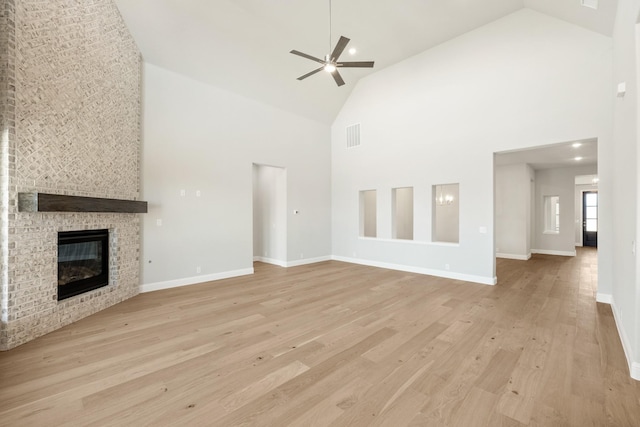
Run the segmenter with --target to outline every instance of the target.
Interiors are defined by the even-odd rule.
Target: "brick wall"
[[[140,54],[126,28],[114,3],[110,0],[0,0],[0,84],[9,89],[0,99],[0,117],[3,132],[0,147],[1,177],[0,186],[0,256],[2,260],[0,349],[9,349],[138,294],[140,227],[138,214],[41,213],[17,212],[17,192],[35,191],[70,195],[127,199],[139,199],[141,67]],[[109,286],[59,302],[57,298],[57,233],[61,231],[109,228],[111,258]]]

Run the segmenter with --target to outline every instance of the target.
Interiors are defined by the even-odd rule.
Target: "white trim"
[[[496,253],[496,257],[499,258],[511,259],[518,260],[523,260],[525,261],[530,259],[531,257],[531,253],[530,253],[526,255],[515,254],[501,253]]]
[[[286,267],[288,262],[279,260],[266,257],[254,256],[254,261],[256,261],[274,265],[282,267]]]
[[[322,262],[326,261],[330,261],[332,259],[331,256],[322,256],[324,257],[311,258],[295,260],[296,261],[290,261],[286,263],[286,267],[293,267]]]
[[[497,277],[488,277],[458,273],[448,271],[424,268],[375,261],[338,256],[333,255],[331,258],[333,260],[350,263],[388,269],[408,272],[446,278],[489,285],[495,285],[497,282]]]
[[[261,262],[278,266],[285,268],[317,263],[331,260],[332,258],[330,256],[326,256],[313,258],[308,258],[291,261],[282,261],[264,257],[254,256],[253,261]]]
[[[628,364],[630,375],[633,379],[640,381],[640,362],[633,361],[633,355],[631,343],[627,335],[625,329],[621,328],[622,323],[619,317],[618,310],[615,303],[615,300],[612,299],[611,305],[614,319],[623,348]]]
[[[576,252],[575,250],[571,251],[558,251],[554,250],[538,249],[532,249],[531,252],[533,254],[543,254],[550,255],[567,256],[574,257],[576,256]]]
[[[611,294],[606,294],[598,292],[596,295],[596,301],[602,303],[609,304],[611,305],[613,300]]]
[[[640,381],[640,363],[638,362],[632,362],[630,370],[630,376],[635,380],[636,380]]]
[[[191,277],[178,279],[168,281],[146,284],[142,284],[140,287],[140,292],[143,293],[185,286],[207,282],[253,274],[255,270],[252,268],[251,268],[237,270]]]

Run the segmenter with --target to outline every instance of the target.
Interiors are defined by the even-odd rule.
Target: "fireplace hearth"
[[[66,299],[105,286],[109,285],[109,232],[106,228],[99,230],[89,230],[62,232],[58,232],[58,300]]]

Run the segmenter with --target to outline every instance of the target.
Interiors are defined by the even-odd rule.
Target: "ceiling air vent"
[[[346,140],[346,148],[352,148],[360,145],[360,124],[354,124],[347,127],[346,130],[347,139]]]

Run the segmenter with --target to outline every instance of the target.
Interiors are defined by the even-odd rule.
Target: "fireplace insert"
[[[99,230],[90,230],[63,232],[58,232],[58,300],[62,300],[108,285],[109,257],[109,232],[106,228]]]

